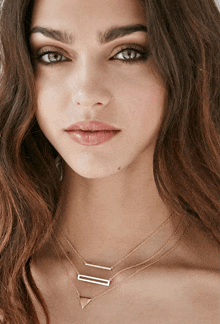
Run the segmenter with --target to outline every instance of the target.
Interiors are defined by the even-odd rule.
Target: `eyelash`
[[[67,59],[62,59],[66,57],[62,54],[56,51],[44,50],[41,54],[37,55],[34,56],[34,60],[35,60],[40,63],[40,64],[54,66],[52,65],[58,64],[69,60]],[[147,60],[149,55],[149,51],[148,50],[143,48],[143,50],[142,50],[135,48],[135,45],[134,45],[130,47],[129,46],[120,50],[120,51],[111,58],[110,59],[110,60],[114,60],[115,57],[120,54],[127,51],[131,51],[135,52],[136,55],[141,55],[141,57],[134,59],[115,59],[121,61],[124,63],[132,64],[135,63],[143,62]],[[61,58],[61,60],[54,62],[46,62],[42,61],[42,57],[49,54],[53,54],[61,57]]]

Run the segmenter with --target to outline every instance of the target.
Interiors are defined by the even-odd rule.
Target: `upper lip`
[[[102,122],[98,121],[80,121],[70,126],[65,130],[70,131],[74,131],[78,130],[87,131],[93,131],[110,130],[120,130],[112,126]]]

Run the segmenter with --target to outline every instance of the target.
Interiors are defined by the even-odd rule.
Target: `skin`
[[[32,33],[30,40],[33,54],[37,57],[34,64],[37,96],[37,108],[36,117],[43,132],[64,160],[64,177],[61,183],[62,193],[58,206],[57,217],[59,225],[85,260],[96,264],[113,265],[158,228],[169,216],[171,212],[159,196],[153,176],[153,153],[166,102],[166,89],[155,70],[152,56],[149,52],[145,61],[136,61],[130,64],[125,62],[127,51],[120,53],[133,43],[142,51],[147,51],[148,33],[141,31],[118,38],[106,44],[99,44],[97,37],[98,32],[104,32],[111,27],[139,24],[146,25],[144,10],[138,0],[83,0],[36,0],[31,27],[40,26],[58,30],[64,30],[73,37],[74,43],[68,45],[39,33]],[[48,305],[51,317],[52,324],[87,323],[146,323],[146,318],[149,323],[217,323],[217,282],[218,264],[217,259],[218,251],[215,241],[201,230],[199,225],[192,224],[176,248],[160,261],[136,274],[124,284],[92,302],[82,310],[73,283],[76,273],[68,260],[51,239],[47,242],[32,261],[32,274]],[[97,146],[83,146],[73,141],[65,130],[70,125],[83,120],[95,120],[107,123],[122,131],[109,141]],[[173,233],[180,220],[180,215],[174,215],[167,223],[161,235],[157,235],[152,242],[138,250],[126,260],[119,265],[116,272],[126,267],[139,263],[155,254],[159,248],[165,244]],[[75,282],[77,288],[81,295],[91,298],[106,291],[106,287]],[[56,237],[79,271],[83,272],[83,266],[73,253],[63,236],[56,227]],[[43,49],[59,53],[61,61],[52,65],[42,64],[57,57],[45,55],[39,58]],[[185,219],[181,224],[170,247],[178,242],[187,227]],[[41,323],[45,322],[41,310],[33,296],[33,298]],[[129,275],[122,273],[112,285],[126,279]],[[103,277],[103,270],[98,269],[92,274]],[[141,53],[132,51],[132,55],[137,58]],[[135,269],[131,269],[128,274],[134,274]],[[206,243],[201,248],[201,241]]]

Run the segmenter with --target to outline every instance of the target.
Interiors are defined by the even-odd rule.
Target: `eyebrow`
[[[103,45],[116,39],[137,32],[146,32],[147,34],[147,27],[141,24],[136,24],[134,25],[123,26],[117,27],[119,26],[109,28],[109,29],[104,32],[99,31],[97,35],[99,44]],[[36,26],[31,29],[30,34],[30,35],[36,33],[40,33],[47,37],[51,38],[63,43],[67,44],[72,45],[74,41],[74,37],[73,34],[69,34],[65,31],[57,30],[49,28],[38,26]]]

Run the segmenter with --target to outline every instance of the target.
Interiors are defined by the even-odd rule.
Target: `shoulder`
[[[211,232],[206,231],[201,224],[196,221],[192,221],[189,227],[188,232],[183,243],[183,255],[185,255],[185,259],[189,264],[192,268],[206,271],[214,273],[219,273],[219,251],[220,245],[214,237]]]
[[[188,228],[187,234],[179,245],[169,255],[156,265],[139,274],[140,291],[144,291],[142,296],[146,296],[145,301],[154,300],[156,301],[154,306],[158,308],[158,302],[160,306],[161,319],[164,316],[170,319],[166,323],[180,323],[178,324],[188,323],[213,324],[218,322],[219,318],[219,244],[212,235],[204,231],[202,227],[193,222]],[[150,291],[150,295],[146,292]]]

